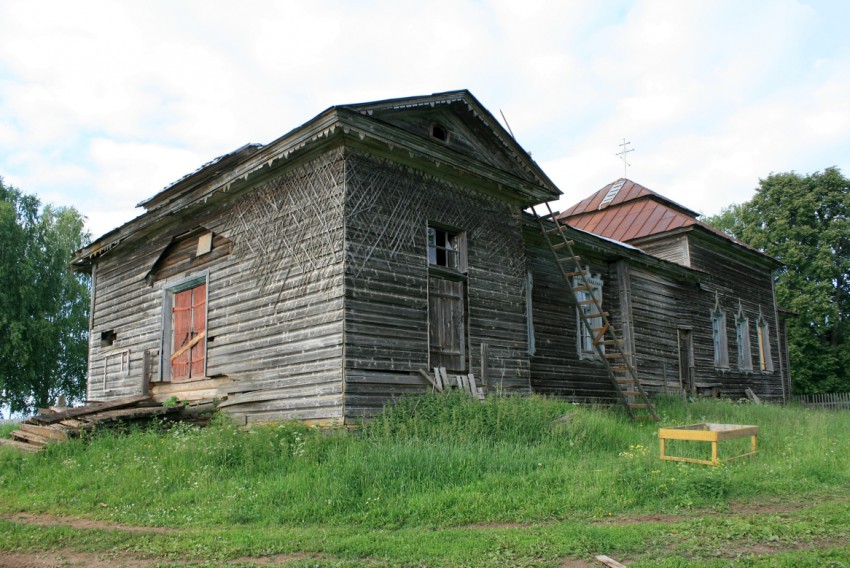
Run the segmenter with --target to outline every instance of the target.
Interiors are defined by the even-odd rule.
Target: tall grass
[[[736,499],[845,491],[850,483],[850,413],[826,413],[798,408],[711,401],[684,404],[677,400],[661,401],[662,426],[706,421],[760,425],[760,454],[716,468],[659,461],[656,424],[631,423],[619,411],[582,407],[543,397],[491,398],[482,403],[459,394],[406,398],[354,432],[316,430],[294,423],[242,429],[221,417],[205,430],[181,424],[122,433],[104,430],[89,439],[54,445],[40,455],[22,455],[0,448],[0,511],[25,510],[76,514],[135,524],[179,526],[272,525],[297,523],[378,527],[437,526],[603,517],[611,515],[670,512],[699,507],[723,508]]]

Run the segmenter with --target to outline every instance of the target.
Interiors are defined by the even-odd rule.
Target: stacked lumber
[[[452,388],[454,388],[464,391],[472,397],[480,400],[484,400],[486,394],[485,389],[478,386],[475,379],[474,374],[462,375],[448,375],[445,367],[434,367],[434,377],[424,371],[419,371],[419,374],[428,380],[436,392],[442,393]]]
[[[62,442],[101,425],[110,426],[119,423],[146,421],[158,417],[181,420],[197,421],[199,417],[212,412],[216,405],[215,401],[197,401],[186,406],[182,405],[165,406],[155,401],[148,395],[139,395],[78,407],[41,409],[38,415],[29,418],[20,425],[19,429],[13,432],[11,439],[0,439],[0,445],[10,446],[24,451],[37,452],[50,443]]]

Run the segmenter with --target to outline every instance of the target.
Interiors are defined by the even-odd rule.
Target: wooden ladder
[[[544,203],[548,213],[542,216],[532,209],[541,231],[555,259],[564,281],[579,309],[581,324],[590,336],[595,353],[603,363],[618,396],[629,416],[635,420],[659,420],[656,410],[642,386],[631,358],[631,354],[625,351],[623,341],[612,326],[607,313],[602,310],[601,300],[592,293],[593,288],[589,273],[580,265],[580,257],[576,255],[573,249],[574,242],[568,239],[565,233],[566,225],[561,223],[557,216],[559,213],[553,211],[548,203]],[[590,299],[580,299],[580,292],[586,292]],[[585,313],[581,306],[590,306],[589,313]],[[552,222],[552,226],[547,227],[547,222]],[[600,327],[592,327],[595,322]]]

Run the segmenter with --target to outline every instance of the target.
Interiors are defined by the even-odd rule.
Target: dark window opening
[[[117,333],[113,330],[109,330],[101,333],[100,344],[101,347],[108,347],[113,345],[117,337]]]
[[[448,142],[448,131],[442,126],[438,124],[434,124],[431,128],[431,136],[436,139],[442,142]]]
[[[428,265],[449,268],[454,270],[463,271],[465,267],[465,262],[463,257],[464,251],[462,234],[453,232],[446,230],[433,227],[428,227]]]

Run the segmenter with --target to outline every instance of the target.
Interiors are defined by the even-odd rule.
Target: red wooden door
[[[171,381],[179,381],[204,376],[205,350],[206,300],[206,284],[195,287],[175,294],[173,298],[172,311],[172,336]]]

